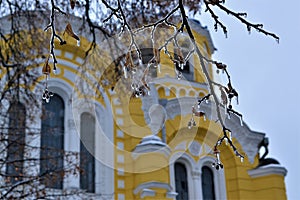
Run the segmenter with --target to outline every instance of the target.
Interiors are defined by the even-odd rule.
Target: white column
[[[79,150],[80,142],[79,144],[80,139],[76,127],[74,120],[71,117],[67,119],[67,123],[65,126],[65,138],[64,136],[65,151],[77,152],[81,151]],[[79,176],[69,174],[64,180],[64,188],[79,188]],[[74,156],[71,162],[73,163],[78,162],[80,161],[76,159],[76,156]],[[66,165],[70,164],[65,159],[65,165]]]
[[[192,174],[193,185],[194,199],[202,199],[202,191],[201,176],[201,172],[199,171],[193,171]]]

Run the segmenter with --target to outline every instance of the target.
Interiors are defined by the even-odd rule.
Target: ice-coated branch
[[[241,13],[230,10],[229,8],[223,5],[225,2],[226,1],[210,0],[204,0],[204,3],[206,7],[206,11],[210,11],[208,12],[212,15],[211,16],[215,21],[215,30],[217,30],[218,24],[222,28],[225,35],[227,36],[227,31],[226,26],[217,18],[219,18],[214,12],[211,8],[210,5],[218,7],[219,9],[232,16],[239,20],[240,22],[246,26],[249,33],[251,32],[251,28],[253,28],[259,32],[265,34],[266,36],[270,36],[274,38],[278,43],[279,41],[279,37],[275,34],[264,29],[262,24],[261,24],[252,23],[244,18],[247,17],[247,13]]]
[[[58,7],[55,4],[54,0],[51,0],[51,7],[52,5],[50,17],[50,23],[46,26],[47,27],[43,30],[46,31],[50,29],[51,29],[50,47],[50,55],[52,56],[53,62],[53,70],[56,70],[57,58],[56,60],[55,51],[54,53],[55,46],[54,41],[56,37],[59,41],[61,46],[62,45],[66,44],[66,41],[61,38],[56,32],[55,25],[54,26],[55,20],[55,11],[57,11],[65,15],[68,15]]]
[[[227,138],[229,144],[232,148],[237,156],[242,156],[238,151],[234,144],[233,144],[231,139],[228,137],[226,131],[229,129],[227,129],[224,121],[221,114],[221,105],[222,105],[216,92],[214,87],[214,83],[212,79],[210,77],[208,70],[205,66],[205,60],[195,40],[195,38],[192,31],[187,19],[187,15],[186,15],[184,7],[183,2],[182,0],[179,0],[179,5],[182,18],[182,22],[191,40],[198,58],[200,61],[200,66],[206,78],[208,84],[209,90],[210,95],[213,97],[214,102],[216,105],[217,120],[223,128],[223,138],[219,139],[215,146],[216,156],[218,160],[219,154],[217,147],[219,145],[223,142],[224,138]],[[221,162],[217,162],[218,165]]]

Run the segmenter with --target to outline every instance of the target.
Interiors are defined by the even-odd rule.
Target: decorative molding
[[[118,199],[119,200],[125,200],[125,195],[121,193],[120,193],[117,195]]]
[[[124,134],[123,131],[118,129],[117,132],[117,137],[120,138],[124,138]]]
[[[248,169],[248,173],[251,178],[255,178],[260,177],[271,175],[279,175],[285,177],[287,173],[287,169],[279,165],[266,165],[268,166],[264,166],[257,168],[249,170]]]
[[[144,137],[141,141],[135,148],[133,151],[132,156],[135,159],[142,155],[146,153],[154,153],[154,152],[163,154],[168,159],[171,152],[171,151],[167,144],[162,142],[162,141],[158,136],[154,135],[151,135]]]
[[[199,171],[191,171],[191,174],[193,179],[197,179],[201,178],[201,172]]]
[[[125,188],[125,184],[124,180],[118,180],[117,185],[118,188],[124,189]]]
[[[202,148],[200,147],[202,147],[200,143],[196,141],[192,141],[189,146],[189,150],[192,155],[195,156],[199,156],[201,153]]]
[[[178,194],[177,192],[167,192],[166,196],[167,198],[171,198],[175,199]]]
[[[120,163],[124,163],[124,155],[118,154],[117,157],[117,162]]]
[[[177,78],[170,77],[169,75],[165,75],[167,76],[161,78],[157,78],[153,79],[153,84],[155,84],[155,88],[159,88],[163,86],[164,88],[166,88],[165,85],[168,88],[175,87],[173,88],[178,88],[178,84],[180,84],[182,86],[187,86],[190,88],[197,88],[202,89],[205,91],[209,90],[208,89],[208,87],[206,83],[202,83],[185,80],[184,79],[179,81],[178,80]],[[168,83],[168,85],[166,85],[164,84]]]
[[[225,123],[227,127],[232,131],[232,136],[238,141],[248,158],[251,163],[253,163],[256,156],[258,152],[258,146],[265,136],[264,133],[257,132],[250,130],[248,126],[243,121],[243,126],[241,126],[240,119],[236,115],[232,114],[230,119],[225,118]],[[181,98],[178,98],[167,101],[166,106],[165,105],[167,115],[167,119],[173,119],[179,115],[191,115],[191,107],[196,103],[196,98],[190,97],[185,97]],[[210,120],[215,120],[216,118],[215,106],[210,102],[207,104],[205,103],[201,104],[201,108],[206,114],[206,118]],[[224,112],[222,108],[221,113],[226,113]]]
[[[241,146],[241,147],[246,154],[250,163],[254,163],[255,156],[256,156],[259,150],[258,147],[259,143],[262,141],[265,136],[265,134],[260,132],[256,132],[251,130],[250,129],[243,121],[243,126],[241,126],[240,120],[237,116],[232,114],[230,119],[226,119],[225,123],[228,129],[229,128],[232,132],[232,137],[233,137],[238,141]]]
[[[139,185],[134,189],[133,193],[136,195],[140,192],[143,192],[145,189],[152,190],[148,188],[156,188],[165,189],[169,192],[173,192],[173,188],[167,183],[165,183],[152,181],[150,182],[143,183]]]
[[[184,116],[185,115],[190,115],[192,114],[191,110],[193,105],[197,102],[197,98],[195,97],[182,97],[180,98],[172,99],[167,102],[165,108],[166,108],[167,118],[168,119],[173,119],[177,116],[180,115]],[[212,113],[211,103],[206,104],[206,103],[202,104],[201,103],[201,108],[206,114],[206,118],[211,120],[212,118]]]
[[[143,198],[147,196],[152,196],[153,198],[156,194],[156,192],[154,190],[148,189],[143,189],[140,195],[140,198]]]

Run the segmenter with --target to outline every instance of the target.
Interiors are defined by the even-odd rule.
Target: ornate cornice
[[[277,165],[267,165],[269,166],[265,166],[249,170],[248,171],[249,176],[253,178],[261,177],[271,175],[277,175],[286,176],[287,172],[287,171],[284,167]]]
[[[232,136],[238,141],[248,158],[251,163],[253,163],[256,156],[258,152],[258,146],[265,136],[264,133],[257,132],[250,130],[248,126],[243,121],[243,126],[241,126],[240,120],[236,115],[232,114],[230,119],[225,118],[225,123],[226,127],[232,131]],[[186,115],[191,114],[191,107],[196,103],[196,98],[188,97],[174,99],[167,101],[166,106],[165,105],[167,115],[167,119],[173,119],[179,115]],[[206,114],[207,119],[215,121],[216,119],[216,113],[214,107],[212,103],[202,103],[201,108]],[[221,113],[226,113],[222,108]]]

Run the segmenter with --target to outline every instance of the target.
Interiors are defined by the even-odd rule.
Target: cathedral
[[[49,195],[49,199],[57,199],[59,195],[66,194],[62,199],[109,199],[124,200],[143,199],[147,200],[170,199],[179,200],[222,199],[287,199],[284,179],[287,171],[276,159],[268,158],[268,139],[267,134],[251,130],[239,115],[226,116],[226,108],[221,108],[226,125],[231,131],[232,142],[242,156],[236,156],[236,152],[224,141],[219,147],[218,160],[213,147],[224,132],[217,120],[213,98],[206,98],[209,93],[209,88],[200,66],[200,62],[195,54],[188,54],[194,50],[188,37],[182,32],[178,37],[178,42],[183,50],[179,53],[175,45],[168,45],[168,50],[159,52],[160,64],[149,69],[146,64],[157,54],[154,46],[149,45],[150,39],[141,35],[138,43],[141,48],[141,58],[136,64],[140,67],[136,73],[127,72],[127,69],[117,71],[114,67],[117,60],[121,64],[128,54],[128,41],[130,37],[107,39],[99,33],[97,37],[97,43],[94,49],[90,49],[91,37],[77,26],[79,19],[74,17],[67,22],[62,21],[59,28],[66,42],[65,46],[56,41],[54,50],[58,68],[49,73],[44,66],[53,65],[52,58],[43,57],[38,60],[38,65],[31,68],[38,74],[40,86],[33,84],[30,88],[39,100],[39,106],[33,109],[26,98],[20,97],[18,102],[4,102],[2,109],[9,115],[0,126],[8,127],[7,138],[14,142],[4,150],[1,143],[1,157],[10,161],[23,160],[25,162],[7,162],[0,166],[0,193],[3,197],[20,198],[25,192],[30,193],[23,199],[37,199],[44,194]],[[211,59],[216,49],[208,31],[198,20],[188,19],[196,41],[204,57]],[[222,74],[222,70],[218,71],[208,62],[204,62],[210,77],[217,81]],[[62,31],[68,23],[72,24],[72,30],[79,36],[80,41]],[[163,42],[168,36],[169,28],[161,27],[157,32]],[[8,16],[0,19],[1,30],[9,30]],[[187,58],[187,62],[179,64],[171,61],[170,56],[174,58],[182,55]],[[1,69],[1,89],[6,85],[5,79],[7,72]],[[147,70],[147,83],[139,87],[144,74],[139,73]],[[125,49],[117,52],[113,47],[115,42]],[[30,121],[27,117],[27,112],[37,112]],[[35,187],[24,184],[31,179]],[[41,35],[46,23],[41,20]],[[194,109],[199,109],[200,116],[194,115]],[[11,190],[15,190],[10,197],[7,192]],[[199,107],[199,99],[204,100]],[[35,188],[41,188],[42,194]],[[49,41],[45,48],[48,50]],[[87,50],[90,54],[86,58]]]

